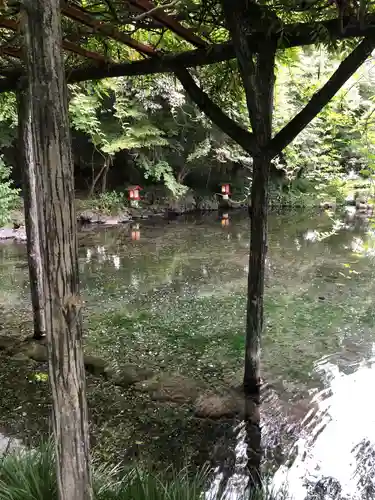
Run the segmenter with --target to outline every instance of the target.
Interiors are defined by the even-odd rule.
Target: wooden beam
[[[188,68],[208,65],[233,59],[235,57],[233,47],[230,42],[210,45],[205,49],[197,49],[176,53],[171,53],[148,59],[122,63],[110,64],[105,67],[94,66],[83,68],[67,68],[67,78],[70,83],[116,77],[163,73],[173,73],[179,68]],[[348,25],[345,31],[341,32],[339,20],[335,19],[321,22],[292,24],[284,26],[283,35],[279,43],[279,49],[283,50],[291,47],[311,45],[330,40],[357,38],[367,36],[375,36],[375,14],[368,17],[366,25],[362,28],[359,22]],[[15,90],[18,79],[23,75],[20,69],[10,69],[2,72],[4,76],[0,81],[0,93]],[[249,43],[253,52],[258,52],[260,47],[267,41],[267,36],[262,33],[251,33],[248,38]],[[345,18],[344,22],[349,23],[349,19]]]
[[[102,63],[110,64],[111,60],[100,54],[86,49],[77,45],[67,40],[62,41],[62,46],[64,50],[71,52],[92,60]],[[19,31],[18,30],[18,22],[1,16],[0,19],[0,27],[6,28],[15,32]],[[5,54],[9,55],[13,57],[21,58],[20,49],[14,49],[10,47],[0,47],[0,50]]]
[[[82,9],[75,6],[69,5],[66,3],[62,3],[62,12],[66,17],[79,22],[93,29],[93,30],[101,33],[134,49],[142,54],[149,56],[156,56],[160,54],[152,46],[139,42],[128,35],[120,31],[108,24],[95,20],[92,16]]]
[[[169,15],[162,10],[162,6],[155,10],[156,6],[149,0],[129,0],[132,5],[137,7],[145,13],[149,13],[149,17],[151,17],[187,41],[188,41],[198,48],[203,48],[208,45],[205,41],[196,35],[189,29],[180,24],[175,18]]]
[[[0,27],[6,28],[12,31],[18,31],[18,22],[12,19],[7,18],[3,16],[0,16]]]
[[[18,48],[6,46],[0,46],[0,54],[2,55],[6,55],[14,58],[21,59],[22,59],[22,53],[20,49]]]
[[[109,59],[101,54],[88,50],[69,41],[70,40],[65,40],[62,45],[64,50],[80,55],[88,59],[94,60],[100,63],[110,64],[114,62]]]

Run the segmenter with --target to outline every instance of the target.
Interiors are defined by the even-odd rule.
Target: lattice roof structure
[[[73,74],[76,81],[90,79],[91,72],[105,75],[109,68],[115,69],[121,63],[129,64],[149,58],[161,58],[166,53],[157,47],[166,29],[175,35],[177,47],[205,49],[209,43],[194,33],[192,29],[185,26],[174,16],[168,14],[162,9],[148,0],[109,0],[102,2],[85,2],[85,7],[72,1],[61,2],[63,45],[67,75]],[[0,16],[0,87],[2,91],[11,89],[19,76],[23,72],[22,53],[22,41],[20,35],[20,24],[19,2],[14,3],[9,2],[4,10],[5,15]],[[146,30],[153,39],[149,44],[139,40],[139,33]],[[84,75],[87,70],[87,79]]]
[[[62,1],[62,26],[67,82],[75,82],[120,76],[148,74],[162,72],[173,72],[176,68],[197,66],[214,63],[234,58],[234,50],[230,42],[214,43],[213,37],[196,33],[198,24],[191,12],[187,10],[185,15],[168,15],[165,10],[175,3],[156,5],[149,0],[89,0],[79,3],[72,0]],[[22,42],[19,26],[20,21],[19,1],[9,0],[0,18],[0,92],[16,89],[17,81],[23,72]],[[358,37],[375,33],[375,16],[369,16],[365,25],[349,22],[345,32],[341,32],[337,19],[319,20],[317,22],[285,24],[278,34],[282,48],[311,44],[330,39]],[[255,52],[270,35],[269,31],[248,34]],[[169,52],[158,47],[162,38],[166,32],[172,33],[175,40],[173,51]],[[140,42],[140,33],[149,33],[150,43]],[[0,5],[7,0],[0,0]]]

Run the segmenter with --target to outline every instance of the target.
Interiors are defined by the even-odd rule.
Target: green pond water
[[[158,372],[179,373],[217,389],[241,380],[244,343],[249,220],[243,214],[231,215],[228,227],[215,216],[183,218],[174,221],[156,220],[140,221],[140,240],[132,240],[130,225],[119,228],[82,228],[79,234],[80,271],[85,304],[84,321],[86,350],[119,365],[131,362]],[[347,390],[355,392],[369,384],[368,377],[352,385],[350,376],[371,365],[374,354],[375,236],[367,220],[352,216],[277,214],[270,218],[265,301],[265,330],[262,345],[262,373],[271,388],[264,396],[262,412],[265,456],[280,485],[285,479],[285,463],[292,471],[299,452],[292,443],[305,432],[312,438],[306,446],[316,458],[315,427],[329,428],[329,423],[341,418],[332,416],[338,403],[332,400],[332,384],[338,377],[348,383]],[[112,460],[137,459],[164,465],[186,461],[200,463],[215,456],[219,461],[238,445],[235,421],[211,421],[194,418],[190,406],[151,400],[148,395],[115,387],[108,381],[88,376],[88,388],[93,444],[101,458]],[[35,374],[47,370],[43,364],[23,364],[4,357],[0,366],[0,429],[31,443],[49,432],[50,401],[48,384],[35,378]],[[26,334],[31,330],[25,246],[3,242],[0,246],[0,309],[3,318],[1,329],[12,335]],[[354,443],[350,443],[345,460],[351,460]],[[321,458],[307,467],[322,469]],[[364,439],[375,440],[363,427]],[[309,411],[314,413],[308,422],[303,419]],[[299,492],[295,500],[309,497]],[[354,395],[347,393],[347,406]],[[319,478],[314,476],[310,482],[316,484]],[[336,477],[334,472],[327,472],[328,477]],[[322,417],[331,414],[328,423]]]

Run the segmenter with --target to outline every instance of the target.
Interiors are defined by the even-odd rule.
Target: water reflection
[[[291,452],[289,464],[281,466],[275,475],[273,483],[276,489],[287,491],[289,500],[313,499],[335,499],[367,500],[375,497],[375,412],[371,391],[375,384],[375,356],[361,361],[351,373],[344,373],[328,356],[317,364],[316,370],[320,373],[325,387],[311,399],[310,410],[302,422],[303,431]],[[375,353],[375,343],[371,350]]]
[[[374,319],[373,298],[375,291],[374,231],[368,221],[348,220],[334,221],[326,213],[312,218],[297,215],[271,216],[269,250],[267,262],[265,305],[266,325],[263,341],[263,376],[273,389],[264,391],[261,408],[262,444],[264,452],[264,470],[271,475],[275,472],[274,485],[281,487],[288,482],[290,498],[304,500],[319,492],[318,498],[355,498],[353,491],[363,496],[372,488],[374,480],[372,476],[375,419],[369,395],[374,381]],[[248,271],[249,219],[230,214],[230,224],[223,227],[220,218],[198,218],[164,222],[142,221],[142,236],[132,238],[132,232],[141,229],[132,227],[90,229],[80,234],[80,260],[82,284],[86,302],[86,345],[94,352],[102,353],[117,362],[136,363],[151,367],[152,371],[176,371],[192,378],[202,378],[208,385],[221,384],[227,386],[233,382],[234,374],[242,371],[245,294]],[[210,493],[220,492],[227,499],[239,498],[248,477],[245,456],[247,449],[243,422],[234,421],[230,439],[223,438],[222,451],[217,455],[205,435],[186,431],[183,440],[201,441],[217,460],[217,474]],[[28,296],[27,271],[23,265],[26,251],[18,246],[0,247],[0,269],[2,280],[0,307],[19,322],[17,314]],[[179,420],[174,429],[177,436],[185,422]],[[129,427],[137,414],[135,410],[129,417]],[[211,424],[222,430],[222,422]],[[151,417],[142,409],[146,422]],[[167,447],[169,451],[171,436],[169,431]],[[182,444],[174,440],[176,450]]]

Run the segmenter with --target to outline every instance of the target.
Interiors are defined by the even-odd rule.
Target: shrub
[[[115,191],[109,191],[99,195],[98,197],[89,198],[85,200],[77,200],[77,210],[94,210],[106,215],[115,214],[124,209],[127,204],[126,198],[124,193]]]
[[[10,178],[11,169],[5,165],[2,157],[0,157],[0,226],[5,225],[10,219],[10,213],[17,205],[19,198],[19,190],[13,187]]]

